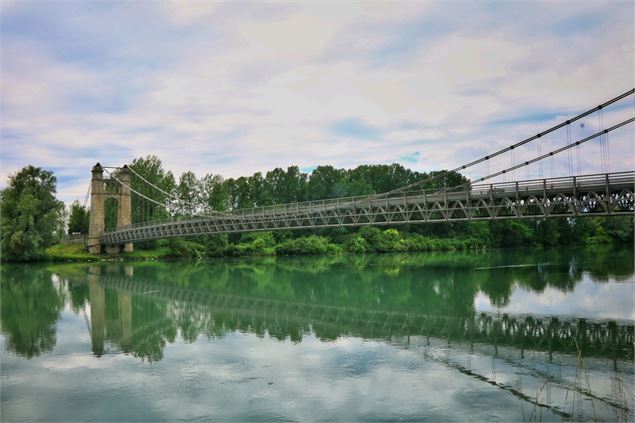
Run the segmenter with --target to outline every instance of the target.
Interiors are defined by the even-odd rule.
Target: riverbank
[[[72,261],[83,262],[106,260],[129,260],[133,261],[138,260],[154,260],[168,258],[168,253],[164,248],[158,249],[144,250],[136,251],[132,253],[112,254],[103,254],[98,256],[88,253],[85,245],[73,243],[74,244],[57,244],[45,250],[45,257],[41,261],[64,262]]]
[[[202,259],[216,257],[273,256],[331,255],[378,253],[400,253],[470,251],[481,251],[493,248],[509,248],[510,246],[498,245],[473,237],[432,237],[415,234],[402,233],[392,228],[384,230],[371,227],[362,228],[356,233],[341,237],[313,235],[294,237],[289,234],[278,235],[271,232],[259,232],[244,234],[233,243],[227,235],[203,236],[190,239],[180,238],[165,239],[135,246],[135,252],[129,253],[90,255],[82,243],[58,244],[48,248],[45,253],[44,261],[87,261],[106,260],[131,261],[189,259]],[[590,237],[580,246],[605,245],[615,242],[621,244],[620,240],[613,241],[607,237],[600,238]],[[547,246],[533,242],[522,245],[516,245],[510,247],[540,247]]]
[[[119,260],[200,259],[215,257],[270,256],[355,254],[405,252],[460,251],[482,249],[488,248],[474,241],[455,239],[428,238],[419,236],[406,239],[399,238],[399,234],[389,230],[379,236],[373,246],[364,237],[356,237],[347,243],[337,244],[322,236],[308,236],[277,242],[267,233],[255,234],[250,240],[233,244],[218,245],[217,243],[197,242],[179,238],[159,241],[154,248],[143,249],[137,248],[133,253],[104,254],[97,256],[89,254],[83,244],[58,244],[47,248],[44,261],[74,261]]]

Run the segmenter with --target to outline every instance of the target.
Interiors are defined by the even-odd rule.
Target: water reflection
[[[223,336],[226,331],[238,330],[300,342],[304,333],[314,332],[321,340],[332,340],[344,335],[386,339],[401,335],[437,336],[570,352],[581,347],[588,354],[609,354],[632,359],[632,324],[613,325],[591,314],[592,321],[525,316],[519,317],[483,315],[475,310],[475,298],[485,295],[492,304],[501,307],[508,305],[515,286],[539,293],[548,288],[570,293],[585,273],[601,283],[610,279],[627,280],[633,273],[632,251],[622,250],[610,254],[599,251],[580,250],[571,252],[552,251],[546,252],[526,251],[471,254],[409,255],[236,260],[201,263],[153,263],[91,265],[81,264],[41,267],[3,266],[2,301],[2,328],[7,337],[7,348],[27,358],[49,351],[55,344],[55,323],[67,294],[70,307],[78,313],[90,304],[90,326],[93,354],[103,355],[105,343],[111,342],[122,351],[152,361],[160,360],[166,343],[174,342],[177,332],[187,341],[194,342],[199,335]],[[52,274],[63,283],[55,286],[51,281]]]
[[[7,349],[27,358],[37,356],[45,352],[52,350],[56,343],[56,331],[55,324],[64,305],[64,297],[60,287],[52,284],[51,273],[41,268],[35,269],[22,266],[12,266],[8,268],[3,268],[1,288],[1,303],[2,307],[0,313],[3,333],[6,337]]]
[[[196,263],[74,264],[39,266],[2,266],[2,329],[8,350],[28,359],[52,350],[56,342],[56,323],[61,315],[76,315],[74,330],[84,329],[88,343],[82,354],[90,350],[103,366],[108,357],[124,355],[138,363],[170,362],[166,347],[182,342],[202,345],[232,343],[231,357],[246,348],[257,348],[252,339],[274,342],[267,347],[277,355],[292,345],[323,351],[321,346],[365,342],[420,354],[419,359],[443,373],[442,384],[479,384],[508,393],[536,412],[529,420],[542,416],[589,419],[599,416],[632,418],[627,391],[632,388],[633,321],[601,319],[601,309],[592,310],[581,319],[562,316],[557,308],[551,316],[481,313],[474,303],[481,296],[500,307],[515,307],[517,287],[537,295],[555,290],[568,297],[584,284],[632,287],[632,251],[598,251],[581,250],[546,252],[524,251],[475,254],[404,255],[324,258],[274,258]],[[350,350],[362,358],[350,364],[346,356],[334,355],[340,373],[327,375],[343,382],[358,377],[361,367],[376,371],[396,365],[392,362],[380,365],[368,360],[368,343]],[[181,348],[179,353],[201,363],[194,372],[209,366],[192,345],[189,355]],[[240,367],[240,381],[261,378],[260,372]],[[414,372],[412,383],[424,386],[430,375]],[[457,372],[473,382],[451,379]],[[113,365],[112,372],[129,373]],[[317,363],[313,370],[327,372]],[[400,378],[410,377],[405,367]],[[275,414],[279,420],[292,414]]]

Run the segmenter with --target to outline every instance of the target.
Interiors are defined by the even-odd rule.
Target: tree
[[[134,190],[150,198],[163,202],[168,200],[168,196],[162,192],[171,193],[174,189],[176,184],[175,179],[172,173],[163,169],[161,160],[157,156],[149,155],[148,156],[135,159],[132,161],[129,167],[132,172],[131,185]],[[132,195],[132,223],[154,220],[158,220],[166,218],[169,214],[166,209],[155,204],[152,204],[136,195]],[[150,187],[146,181],[160,189]]]
[[[429,173],[426,177],[436,177],[437,179],[432,180],[425,183],[423,187],[424,189],[445,188],[450,188],[465,184],[468,184],[469,180],[458,172],[452,171],[440,170],[442,171],[434,171]]]
[[[83,234],[87,234],[89,227],[90,213],[86,207],[82,205],[76,200],[71,204],[68,225],[68,234],[79,233]]]
[[[411,182],[413,171],[409,170],[398,164],[390,165],[361,165],[348,171],[348,175],[351,182],[357,181],[356,184],[358,187],[361,181],[371,186],[365,189],[368,192],[350,192],[349,195],[356,195],[374,193],[381,193],[393,190],[406,185]]]
[[[0,245],[2,249],[2,258],[8,260],[18,260],[25,261],[43,258],[45,249],[57,241],[59,222],[63,215],[64,204],[55,198],[56,188],[56,179],[52,172],[28,165],[17,173],[10,176],[8,186],[0,194],[0,208],[2,216],[2,221],[0,235]]]
[[[178,200],[178,206],[177,213],[181,215],[192,216],[202,211],[201,209],[203,198],[202,188],[200,183],[193,172],[188,171],[183,173],[179,179],[179,182],[175,189]]]
[[[344,169],[336,169],[332,166],[329,165],[325,166],[318,166],[309,177],[307,185],[307,197],[311,200],[317,200],[337,197],[346,195],[344,191],[345,173]]]
[[[251,207],[259,207],[269,205],[271,205],[273,202],[268,193],[266,189],[265,182],[261,172],[257,172],[247,179],[247,183],[249,190],[250,201],[252,205]]]
[[[287,198],[280,200],[285,202],[304,201],[306,200],[306,194],[307,174],[300,172],[298,166],[288,166],[285,178],[285,191]]]
[[[202,192],[204,206],[215,211],[223,211],[227,210],[230,197],[228,187],[224,182],[223,178],[219,175],[208,174],[201,179],[200,183]]]
[[[239,209],[253,207],[253,205],[250,201],[249,194],[250,190],[247,178],[243,176],[236,179],[231,178],[226,180],[225,183],[226,189],[229,194],[229,203],[230,209]]]

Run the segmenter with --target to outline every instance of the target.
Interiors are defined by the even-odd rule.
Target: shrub
[[[401,237],[399,233],[396,229],[393,228],[382,231],[375,249],[382,252],[391,252],[402,251],[404,246],[401,241]]]
[[[349,252],[358,254],[362,254],[368,251],[369,247],[367,241],[363,237],[359,235],[355,235],[347,240],[344,246],[345,250]]]
[[[181,238],[171,238],[167,240],[166,251],[166,256],[170,257],[189,258],[200,258],[204,256],[205,250],[204,246],[194,242]]]
[[[299,254],[309,254],[313,255],[324,254],[334,254],[340,251],[339,247],[329,242],[328,238],[319,236],[311,235],[313,236],[299,238],[291,240],[287,240],[281,244],[277,245],[275,249],[276,254],[282,255]]]

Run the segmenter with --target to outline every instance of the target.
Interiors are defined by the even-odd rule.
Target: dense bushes
[[[227,237],[203,237],[192,240],[177,238],[159,241],[157,246],[163,250],[162,255],[170,257],[196,258],[227,255],[232,256],[295,255],[330,255],[344,252],[357,254],[370,253],[444,251],[464,250],[482,247],[485,245],[471,238],[466,239],[450,238],[434,238],[416,234],[403,236],[397,229],[393,228],[382,230],[372,227],[364,227],[346,236],[340,244],[336,244],[327,236],[310,235],[293,238],[287,235],[277,239],[272,232],[258,232],[242,234],[236,243],[228,243]]]
[[[251,255],[273,255],[275,252],[274,248],[276,243],[275,239],[271,232],[255,232],[253,233],[246,233],[241,236],[241,241],[237,244],[231,244],[227,247],[226,251],[228,255],[240,256]]]
[[[252,232],[233,236],[233,243],[226,234],[186,239],[176,239],[158,241],[158,247],[165,250],[161,253],[166,256],[192,258],[218,256],[309,255],[339,254],[343,252],[352,254],[406,252],[455,251],[499,247],[532,246],[547,246],[578,244],[607,244],[613,242],[633,242],[633,222],[627,217],[613,218],[553,219],[546,220],[473,222],[461,224],[441,224],[381,229],[376,227],[346,228],[319,231],[320,235],[313,235],[307,231]]]
[[[310,236],[287,240],[275,247],[275,251],[276,255],[292,255],[307,254],[311,255],[334,254],[341,252],[341,248],[328,240],[328,238],[320,236]]]

